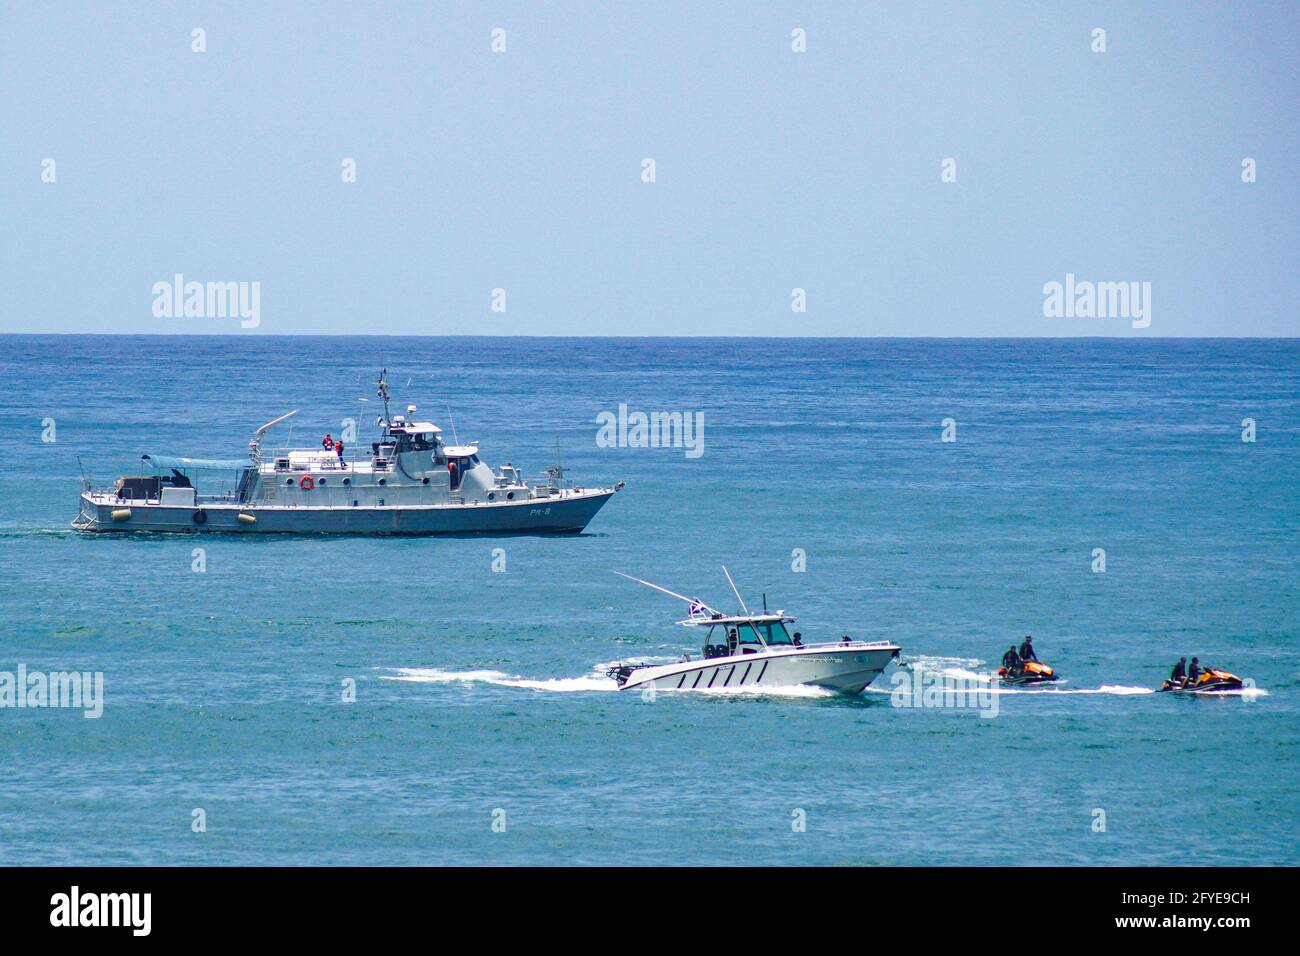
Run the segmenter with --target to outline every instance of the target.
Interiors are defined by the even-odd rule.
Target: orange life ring
[[[301,489],[306,490],[311,490],[314,486],[314,480],[312,476],[308,475],[302,477],[299,483]]]

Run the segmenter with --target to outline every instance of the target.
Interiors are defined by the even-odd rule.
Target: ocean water
[[[1300,584],[1300,343],[1294,340],[751,340],[1,336],[0,353],[0,671],[102,671],[105,699],[100,719],[61,709],[0,709],[0,864],[1300,864]],[[102,483],[136,469],[142,451],[239,458],[256,426],[295,407],[293,443],[312,445],[348,417],[374,418],[373,378],[387,364],[396,400],[481,443],[484,460],[540,473],[557,455],[580,484],[628,482],[582,536],[436,539],[83,536],[70,531],[82,471]],[[1052,688],[1002,692],[992,719],[969,707],[901,708],[881,689],[851,699],[813,692],[641,696],[614,691],[601,666],[626,657],[672,658],[696,648],[675,601],[611,574],[619,569],[729,607],[725,563],[748,601],[787,609],[807,638],[892,639],[931,673],[988,674],[1007,645],[1028,633],[1064,679]],[[704,413],[704,451],[597,447],[597,414],[630,409]],[[1253,679],[1256,693],[1211,701],[1151,693],[1182,653]],[[1256,442],[1241,441],[1244,418],[1256,420]],[[956,442],[940,441],[945,418],[956,421]]]

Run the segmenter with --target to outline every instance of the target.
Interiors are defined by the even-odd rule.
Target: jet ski
[[[1244,686],[1243,680],[1232,673],[1217,669],[1205,668],[1194,684],[1184,684],[1167,679],[1159,690],[1187,694],[1207,694],[1228,691],[1242,690]]]
[[[1020,671],[1012,675],[1008,675],[1006,668],[1000,668],[997,672],[999,678],[1004,684],[1014,685],[1035,684],[1054,681],[1058,679],[1052,667],[1044,663],[1036,661],[1028,661],[1023,663]]]

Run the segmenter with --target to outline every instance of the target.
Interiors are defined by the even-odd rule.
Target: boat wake
[[[31,529],[18,529],[0,530],[0,539],[18,539],[48,537],[55,538],[74,537],[77,533],[73,528],[33,528]]]
[[[618,691],[618,684],[604,674],[609,665],[599,665],[595,673],[578,677],[533,679],[494,670],[453,671],[434,668],[396,668],[392,674],[380,675],[383,680],[428,684],[477,683],[544,692],[565,693]],[[755,698],[759,697],[818,698],[834,698],[840,696],[833,691],[818,686],[790,686],[746,687],[698,689],[690,691],[662,690],[660,694],[692,694],[716,697]]]
[[[615,662],[597,665],[593,672],[584,676],[535,679],[488,669],[458,671],[435,668],[394,668],[393,673],[380,675],[382,680],[423,684],[482,684],[551,693],[609,692],[618,690],[617,682],[604,674]],[[981,693],[1004,695],[1084,695],[1139,696],[1157,693],[1152,687],[1105,684],[1095,688],[1073,688],[1059,686],[1064,680],[1052,686],[1004,687],[990,674],[972,669],[984,663],[977,659],[941,657],[916,657],[907,663],[914,669],[919,665],[928,672],[978,685]],[[712,697],[745,698],[773,697],[813,699],[841,697],[836,692],[822,687],[803,685],[703,688],[687,691],[663,690],[663,694],[691,694]],[[866,695],[890,695],[893,691],[887,672],[864,690]],[[1240,697],[1248,699],[1267,696],[1266,689],[1217,692],[1214,697]],[[668,663],[676,658],[644,658],[644,663]]]
[[[983,692],[1001,695],[1049,694],[1056,695],[1101,695],[1130,696],[1152,694],[1156,692],[1154,688],[1141,686],[1104,684],[1096,688],[1076,688],[1059,686],[1069,682],[1065,679],[1046,685],[1005,686],[992,674],[975,669],[987,663],[980,659],[919,656],[910,659],[907,664],[914,669],[920,668],[930,673],[952,680],[977,683]],[[869,691],[890,693],[889,684],[878,681]]]
[[[484,683],[500,686],[559,693],[617,691],[616,681],[602,675],[593,674],[580,677],[566,678],[532,679],[493,670],[449,671],[435,668],[397,668],[395,674],[380,676],[385,680],[434,684],[457,683]]]
[[[1193,696],[1198,699],[1235,698],[1241,698],[1247,700],[1252,700],[1269,696],[1269,691],[1259,688],[1244,687],[1240,689],[1224,690],[1185,696]],[[1175,693],[1169,696],[1180,696]]]

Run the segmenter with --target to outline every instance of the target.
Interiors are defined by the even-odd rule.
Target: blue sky
[[[1294,292],[1297,270],[1300,3],[726,3],[722,4],[262,3],[144,5],[7,3],[0,22],[0,283],[0,332],[951,336],[1293,336],[1300,327]],[[260,282],[260,325],[247,331],[231,318],[156,318],[152,286],[179,273],[188,280]],[[1045,317],[1043,286],[1070,273],[1082,280],[1151,282],[1151,326],[1135,330],[1125,318]],[[1242,158],[1257,160],[1257,182],[1241,182]],[[807,31],[807,53],[791,51],[793,28]],[[806,289],[807,312],[791,311],[792,289]],[[956,159],[957,182],[941,182],[941,162]],[[1106,29],[1106,53],[1091,51],[1093,28]],[[341,181],[343,159],[356,159],[357,182]],[[206,53],[191,51],[193,28],[206,30]],[[506,312],[491,311],[495,288],[506,289]],[[641,181],[644,158],[655,159],[656,182]],[[505,29],[506,52],[489,47],[496,27]],[[43,160],[55,160],[55,182],[42,182]]]

